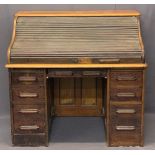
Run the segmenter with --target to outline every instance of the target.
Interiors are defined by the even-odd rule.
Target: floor
[[[105,137],[103,125],[103,119],[99,117],[58,117],[54,119],[53,124],[49,146],[47,147],[12,147],[10,133],[10,120],[9,116],[6,116],[0,117],[0,149],[30,149],[28,150],[35,149],[39,149],[60,150],[69,150],[76,150],[74,149],[81,150],[87,149],[94,150],[100,150],[121,149],[155,149],[155,114],[153,113],[149,113],[145,114],[145,146],[143,147],[107,147],[105,139]]]

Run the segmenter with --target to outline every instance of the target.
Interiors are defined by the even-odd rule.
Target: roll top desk
[[[56,116],[95,116],[104,117],[106,136],[108,146],[143,146],[144,109],[144,73],[147,66],[144,57],[144,50],[140,28],[140,13],[136,11],[124,10],[110,11],[91,11],[37,12],[19,12],[15,15],[12,39],[8,51],[8,64],[5,65],[9,69],[10,89],[11,125],[12,143],[16,146],[48,146],[50,129],[52,126],[51,120]]]

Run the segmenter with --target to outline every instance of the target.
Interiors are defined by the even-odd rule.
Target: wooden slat
[[[77,17],[73,16],[66,17],[46,16],[39,16],[23,17],[19,16],[17,20],[16,31],[16,38],[13,45],[11,49],[11,58],[15,59],[27,57],[34,58],[38,58],[42,56],[45,58],[48,57],[85,57],[102,57],[104,58],[109,57],[118,58],[123,57],[129,58],[129,57],[133,58],[142,57],[142,52],[141,44],[139,38],[139,31],[138,18],[134,16],[97,16],[85,17],[81,16]]]
[[[60,100],[60,104],[63,105],[71,105],[75,104],[74,97],[75,97],[74,94],[74,79],[72,78],[62,78],[59,80],[60,84],[59,82]]]
[[[82,105],[88,105],[86,106],[95,105],[97,104],[97,95],[96,90],[97,92],[96,79],[94,78],[92,78],[88,77],[90,78],[82,78]]]

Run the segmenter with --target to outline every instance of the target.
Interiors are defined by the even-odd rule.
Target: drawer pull
[[[18,81],[23,82],[32,82],[37,81],[37,78],[33,76],[25,77],[27,76],[20,76],[18,79]]]
[[[135,126],[116,126],[116,130],[123,131],[124,130],[128,131],[135,130]]]
[[[134,93],[117,93],[117,97],[135,97],[137,95]]]
[[[118,76],[117,79],[119,81],[135,81],[137,78],[134,76]]]
[[[35,125],[31,125],[29,126],[21,126],[19,127],[21,131],[22,130],[35,130],[39,129],[39,126]]]
[[[98,60],[101,64],[102,63],[115,62],[120,62],[120,59],[116,59],[115,58],[111,59],[100,59]]]
[[[38,94],[36,93],[19,93],[19,97],[24,98],[34,98],[38,97]]]
[[[89,76],[98,75],[96,76],[100,75],[100,72],[90,71],[84,71],[83,74],[85,76]]]
[[[37,109],[22,109],[18,112],[25,114],[40,113],[39,112],[39,110]]]
[[[118,109],[117,108],[116,113],[121,114],[134,114],[136,112],[135,109]]]

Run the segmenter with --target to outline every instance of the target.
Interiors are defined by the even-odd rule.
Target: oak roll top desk
[[[14,19],[14,25],[12,39],[8,51],[8,64],[5,65],[9,69],[10,83],[11,128],[12,142],[15,146],[38,146],[42,145],[47,146],[51,127],[52,127],[51,120],[54,116],[96,116],[104,118],[106,135],[108,146],[143,146],[144,109],[144,72],[147,65],[144,58],[144,48],[141,35],[140,26],[140,13],[132,10],[120,10],[110,11],[80,11],[28,12],[17,12]]]

